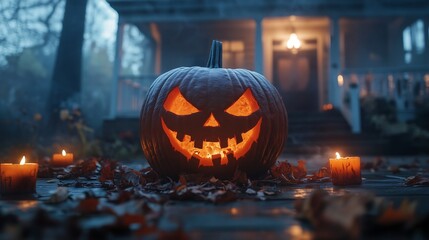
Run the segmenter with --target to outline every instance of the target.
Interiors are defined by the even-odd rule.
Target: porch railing
[[[346,120],[349,124],[353,133],[357,134],[361,132],[361,119],[360,108],[359,89],[359,85],[355,83],[349,83],[349,80],[339,85],[340,91],[340,110]]]
[[[408,67],[406,68],[387,68],[365,69],[346,69],[342,71],[343,84],[339,79],[339,83],[341,102],[340,107],[343,114],[350,124],[354,132],[360,132],[360,126],[359,99],[370,96],[387,99],[394,102],[396,108],[397,120],[403,122],[414,118],[415,114],[415,103],[422,99],[429,97],[429,67]]]

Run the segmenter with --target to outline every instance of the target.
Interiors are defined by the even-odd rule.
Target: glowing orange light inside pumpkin
[[[187,100],[185,98],[181,93],[178,87],[176,87],[169,93],[165,102],[164,103],[164,107],[166,110],[171,112],[177,115],[181,115],[181,116],[185,115],[189,115],[200,111],[195,107]]]
[[[181,141],[176,138],[178,133],[172,130],[166,125],[165,121],[161,118],[162,127],[174,149],[182,154],[189,160],[193,157],[198,159],[200,166],[214,166],[213,161],[219,159],[221,165],[228,164],[228,155],[232,154],[236,160],[238,159],[246,154],[249,150],[254,142],[256,142],[259,136],[262,118],[249,130],[241,134],[242,141],[237,141],[236,137],[228,138],[227,141],[227,147],[221,147],[220,141],[203,141],[201,148],[195,147],[195,141],[192,140],[192,136],[185,134],[182,141]],[[193,113],[199,112],[199,110],[186,100],[180,92],[178,87],[175,87],[168,95],[164,105],[165,109],[177,115],[189,115]],[[248,116],[260,109],[259,106],[252,94],[251,90],[247,89],[238,100],[237,100],[229,107],[224,111],[235,116]],[[222,127],[211,112],[209,117],[202,126],[206,127]]]
[[[224,111],[232,115],[239,116],[248,116],[259,109],[259,106],[252,94],[251,90],[247,89],[240,98],[236,101],[229,107]]]
[[[201,166],[213,166],[213,159],[220,155],[221,163],[222,165],[228,163],[227,154],[232,153],[236,159],[241,157],[248,152],[251,147],[253,142],[256,142],[259,136],[262,119],[259,119],[258,123],[254,127],[248,131],[241,134],[243,141],[237,144],[237,141],[235,137],[231,138],[228,138],[228,146],[224,148],[220,148],[220,143],[218,140],[217,142],[203,141],[202,148],[198,148],[194,146],[195,142],[191,140],[191,136],[185,134],[183,141],[179,141],[176,137],[178,132],[173,131],[168,128],[163,120],[161,120],[163,129],[169,139],[175,150],[180,152],[183,155],[189,160],[193,156],[199,159]]]
[[[220,125],[213,115],[213,113],[211,113],[211,114],[204,124],[203,126],[208,127],[216,127],[220,126]]]

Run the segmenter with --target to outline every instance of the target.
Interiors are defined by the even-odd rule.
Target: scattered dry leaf
[[[377,219],[377,223],[384,226],[389,226],[401,224],[407,224],[405,223],[410,222],[414,219],[415,215],[415,212],[417,204],[416,202],[411,202],[405,199],[397,209],[393,208],[393,204],[390,204],[387,208]]]
[[[77,211],[81,213],[82,214],[88,214],[97,213],[99,204],[99,200],[96,198],[87,198],[80,201],[78,206],[77,207]]]
[[[405,179],[405,185],[409,186],[418,185],[429,185],[429,179],[428,177],[424,177],[420,175],[415,175],[417,176],[411,176]]]
[[[330,181],[330,174],[329,170],[325,167],[322,167],[317,171],[313,173],[314,174],[308,176],[308,180],[312,182],[321,182]]]
[[[69,193],[67,187],[58,187],[51,195],[47,201],[45,202],[53,204],[61,203],[67,200],[69,195]]]
[[[372,162],[367,162],[363,164],[362,169],[370,170],[375,171],[377,171],[382,165],[385,161],[382,157],[378,156],[379,157],[375,157]]]
[[[110,180],[111,182],[114,178],[114,175],[116,167],[117,167],[117,163],[112,161],[106,161],[102,166],[100,173],[99,181],[103,183]]]
[[[307,173],[307,171],[305,163],[303,160],[298,160],[298,164],[295,168],[295,166],[292,166],[293,177],[296,179],[302,179],[306,177]]]
[[[396,174],[400,172],[400,168],[398,166],[394,165],[389,165],[391,166],[388,166],[387,170],[393,173],[394,174]]]

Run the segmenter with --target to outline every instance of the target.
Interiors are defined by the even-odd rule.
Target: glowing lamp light
[[[339,87],[343,86],[344,82],[343,76],[342,75],[338,75],[337,79],[338,85],[339,86],[341,86]]]
[[[296,33],[292,33],[289,38],[287,42],[286,43],[286,47],[289,49],[295,49],[295,50],[300,48],[301,46],[301,42],[298,38],[297,34]]]
[[[67,154],[65,150],[62,150],[62,156],[66,156]]]

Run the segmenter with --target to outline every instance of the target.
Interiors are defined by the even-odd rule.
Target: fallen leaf
[[[61,203],[67,200],[69,195],[69,193],[67,187],[58,187],[50,196],[48,200],[46,200],[47,203],[54,204]]]
[[[278,163],[271,168],[270,171],[272,177],[277,180],[281,183],[286,185],[293,184],[301,183],[304,178],[306,177],[307,173],[305,163],[303,160],[299,160],[297,166],[294,166],[289,163],[285,161]]]
[[[415,212],[417,204],[417,202],[411,202],[405,199],[397,209],[393,208],[393,204],[390,204],[386,210],[377,218],[377,223],[384,226],[389,226],[407,223],[413,220],[415,216]]]
[[[237,195],[236,193],[229,190],[223,191],[225,190],[218,190],[214,192],[209,192],[207,199],[216,204],[231,202],[236,201],[237,199]]]
[[[248,188],[245,193],[251,195],[256,195],[256,191],[250,188]]]
[[[418,185],[429,185],[429,179],[428,177],[424,177],[420,175],[415,175],[417,176],[411,176],[405,179],[405,185],[409,186]]]
[[[97,198],[87,198],[80,201],[77,207],[77,211],[82,214],[90,214],[95,213],[98,211],[99,201]]]
[[[394,165],[389,165],[391,166],[388,166],[387,170],[393,173],[394,174],[396,174],[400,172],[400,168],[398,166]]]
[[[101,169],[100,172],[99,181],[103,183],[109,180],[113,180],[114,179],[114,175],[115,171],[117,165],[116,162],[108,161],[103,164]]]
[[[270,171],[272,176],[276,178],[282,178],[282,177],[290,175],[292,172],[292,168],[291,164],[290,164],[286,161],[284,162],[280,162],[280,163],[273,166]]]
[[[295,201],[295,208],[297,212],[297,216],[310,222],[315,228],[315,234],[318,238],[349,239],[358,239],[362,229],[361,222],[361,218],[367,213],[369,204],[374,201],[374,197],[369,194],[346,194],[342,196],[331,196],[326,192],[322,190],[317,190],[312,192],[308,198]]]
[[[186,240],[190,239],[189,237],[181,227],[180,228],[174,231],[161,231],[158,236],[158,239],[161,240]]]
[[[363,164],[362,169],[377,171],[382,165],[385,161],[383,158],[378,156],[379,157],[375,157],[372,162],[367,162]]]
[[[306,177],[307,173],[307,171],[305,163],[303,160],[298,160],[298,165],[296,166],[291,166],[294,168],[292,169],[293,177],[296,179],[301,179]]]
[[[317,171],[312,174],[313,175],[308,176],[308,180],[312,182],[321,182],[330,181],[330,175],[331,175],[329,171],[326,167],[322,167]]]

